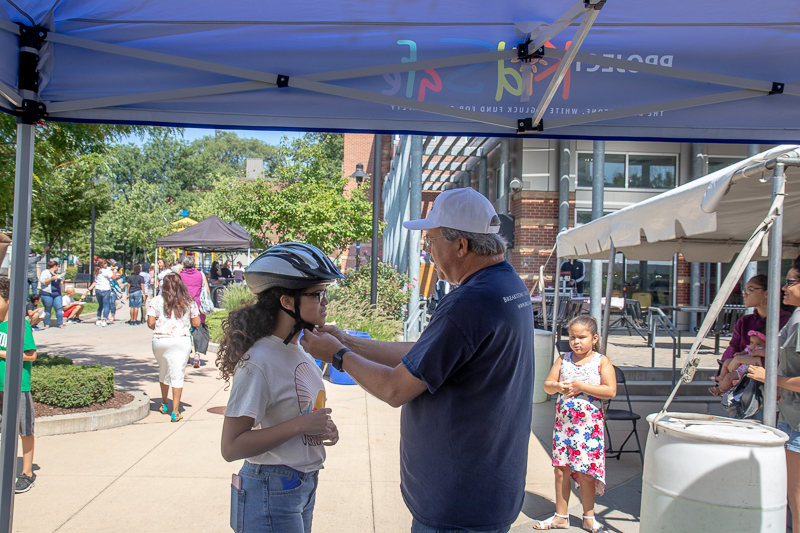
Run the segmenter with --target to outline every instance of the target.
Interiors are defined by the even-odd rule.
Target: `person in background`
[[[233,270],[233,272],[234,274],[238,272],[244,273],[244,270],[243,265],[241,261],[237,261],[236,265]]]
[[[45,311],[43,308],[38,308],[41,298],[39,294],[34,294],[30,297],[30,301],[26,305],[26,316],[33,330],[38,330],[37,324],[38,324],[44,319]]]
[[[195,269],[193,256],[184,255],[182,258],[182,270],[179,275],[182,280],[185,284],[189,293],[193,298],[198,307],[200,307],[200,296],[204,287],[208,290],[208,285],[203,273]],[[200,312],[200,324],[192,327],[191,332],[195,352],[192,358],[193,368],[199,368],[201,363],[201,359],[204,358],[210,341],[210,335],[207,327],[205,323],[206,316]]]
[[[142,308],[146,308],[147,297],[152,296],[152,291],[151,282],[152,278],[149,270],[149,266],[146,262],[140,265],[140,276],[142,277],[143,281]]]
[[[31,391],[31,377],[32,363],[36,360],[37,354],[31,326],[27,321],[24,325],[22,381],[19,409],[19,433],[22,443],[22,469],[15,482],[15,493],[23,493],[28,491],[33,487],[36,476],[33,470],[34,448],[35,443],[34,432],[34,409]],[[10,280],[6,278],[0,278],[0,405],[4,404],[4,385],[8,336],[8,313],[10,293]]]
[[[147,313],[148,327],[153,330],[152,349],[159,368],[159,380],[162,396],[162,404],[158,411],[164,414],[168,413],[167,399],[170,387],[172,387],[173,399],[171,421],[176,422],[183,418],[180,412],[180,403],[185,376],[184,371],[187,359],[191,351],[190,327],[200,325],[199,309],[187,290],[186,286],[178,275],[170,272],[162,281],[162,294],[151,299]]]
[[[42,256],[36,254],[33,249],[29,249],[27,269],[27,279],[29,292],[31,296],[37,294],[38,277],[37,270],[37,264],[41,257]]]
[[[58,327],[63,329],[63,313],[61,293],[61,275],[57,273],[59,265],[57,261],[52,260],[47,262],[47,267],[40,275],[39,280],[41,285],[40,289],[40,293],[45,310],[44,323],[44,330],[50,327],[52,309],[55,309]]]
[[[779,370],[777,378],[777,385],[780,398],[778,421],[777,428],[789,436],[789,440],[784,444],[786,456],[788,502],[792,517],[792,531],[800,532],[800,307],[797,307],[779,333],[778,344]],[[786,282],[782,288],[784,305],[800,306],[800,255],[794,261],[786,277]],[[766,377],[766,368],[750,364],[746,375],[764,384]],[[750,279],[748,286],[754,280]],[[744,295],[747,299],[747,289]]]
[[[133,325],[137,325],[141,323],[139,320],[139,314],[142,304],[146,284],[141,272],[142,266],[137,264],[133,266],[133,274],[128,277],[127,281],[129,308],[129,314],[130,318],[128,324]]]
[[[117,306],[117,300],[124,301],[124,297],[127,288],[127,284],[124,278],[117,268],[115,260],[111,259],[108,261],[113,261],[113,265],[111,268],[113,274],[111,278],[111,285],[109,309],[109,315],[108,322],[114,323]]]
[[[11,242],[11,240],[8,236],[1,232],[0,233],[0,265],[5,257],[8,248]]]
[[[221,277],[225,278],[229,278],[233,277],[230,268],[230,261],[225,261],[221,269]]]
[[[102,259],[98,259],[96,265],[94,273],[94,281],[88,288],[89,292],[94,289],[98,304],[96,325],[106,327],[109,313],[111,284],[111,280],[113,273],[107,266],[106,262]]]
[[[84,306],[83,302],[85,295],[81,295],[77,301],[74,297],[76,292],[72,286],[65,289],[65,293],[62,297],[62,302],[64,319],[68,322],[77,323],[81,322],[80,315],[83,312]]]
[[[148,295],[147,293],[148,298],[152,298],[156,292],[156,285],[158,281],[157,277],[155,273],[155,267],[152,264],[148,270],[148,274],[150,279],[148,287]]]
[[[209,274],[209,279],[212,281],[218,281],[222,276],[220,266],[218,261],[214,261],[211,266]]]
[[[155,293],[157,295],[161,294],[161,284],[165,276],[172,272],[167,265],[167,262],[162,258],[157,259],[157,276],[154,287]]]

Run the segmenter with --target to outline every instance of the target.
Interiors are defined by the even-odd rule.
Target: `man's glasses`
[[[800,283],[800,280],[790,279],[788,279],[787,277],[786,282],[783,287],[785,288],[789,288],[795,285],[796,284]]]
[[[444,236],[435,237],[431,238],[427,236],[423,239],[424,246],[424,250],[430,250],[430,246],[432,242],[433,241],[439,239],[444,238]]]
[[[308,296],[315,297],[320,304],[323,300],[327,300],[328,293],[327,292],[327,288],[320,291],[309,293],[301,293],[301,296]]]

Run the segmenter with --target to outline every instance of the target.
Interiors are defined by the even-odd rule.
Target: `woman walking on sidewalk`
[[[256,303],[231,311],[226,322],[216,362],[226,382],[233,377],[231,393],[226,409],[222,435],[222,455],[228,461],[247,459],[232,485],[231,523],[236,531],[310,533],[319,471],[325,459],[324,446],[336,444],[339,432],[329,416],[331,410],[325,407],[325,391],[321,370],[298,343],[301,329],[325,325],[327,303],[326,284],[343,277],[327,256],[310,244],[286,243],[274,246],[254,260],[245,273],[249,289],[257,295]]]
[[[182,266],[183,267],[179,275],[185,284],[189,293],[193,298],[199,309],[201,293],[204,287],[208,292],[208,285],[203,273],[195,268],[193,256],[184,255],[181,260]],[[193,368],[200,368],[201,358],[204,358],[210,341],[210,335],[207,327],[205,323],[206,315],[200,313],[200,324],[192,328],[191,333],[193,341],[195,352],[192,356]]]
[[[88,288],[87,292],[91,292],[94,288],[98,304],[96,325],[106,327],[108,318],[110,302],[111,280],[113,277],[113,272],[108,267],[104,259],[98,259],[94,274],[94,281]]]
[[[180,412],[180,402],[184,381],[184,372],[187,359],[192,350],[190,327],[199,325],[200,321],[198,307],[188,292],[186,286],[177,274],[172,273],[165,276],[162,281],[162,293],[151,299],[148,305],[147,318],[148,325],[154,332],[152,343],[153,352],[159,366],[159,379],[162,396],[162,404],[159,411],[164,414],[168,413],[167,399],[170,387],[172,387],[173,399],[171,421],[176,422],[183,418]]]
[[[41,285],[40,292],[41,298],[45,309],[44,324],[44,329],[48,329],[50,326],[52,310],[55,308],[58,327],[63,329],[63,311],[61,289],[61,275],[56,273],[59,266],[58,262],[52,260],[47,262],[47,267],[40,275],[39,280]]]

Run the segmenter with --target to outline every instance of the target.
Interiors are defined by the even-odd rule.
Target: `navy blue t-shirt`
[[[426,525],[444,529],[464,528],[493,530],[508,526],[516,519],[523,502],[531,419],[534,370],[534,328],[530,297],[526,287],[509,263],[505,261],[474,273],[440,302],[428,327],[402,361],[409,372],[427,385],[428,390],[403,406],[401,417],[401,493],[414,518]]]

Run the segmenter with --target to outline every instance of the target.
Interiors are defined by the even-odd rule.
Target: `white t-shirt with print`
[[[227,417],[247,416],[255,420],[254,429],[271,427],[325,406],[325,393],[322,372],[313,359],[297,344],[284,345],[282,339],[275,336],[260,338],[248,351],[249,358],[234,373],[230,396],[225,413]],[[288,466],[302,472],[311,472],[321,469],[326,456],[324,446],[301,434],[267,452],[247,459],[250,463]]]
[[[95,276],[95,290],[107,291],[111,289],[110,281],[113,276],[112,270],[107,267],[100,270],[97,276]]]
[[[159,295],[149,300],[148,305],[147,316],[156,318],[155,322],[154,335],[160,336],[179,337],[190,337],[191,319],[199,316],[199,310],[194,300],[192,298],[189,312],[179,317],[175,317],[174,313],[171,313],[169,317],[165,316],[163,296]]]
[[[44,293],[49,294],[51,293],[51,285],[46,283],[49,279],[53,277],[53,275],[49,269],[44,269],[40,274],[39,278],[40,286],[40,293]]]

